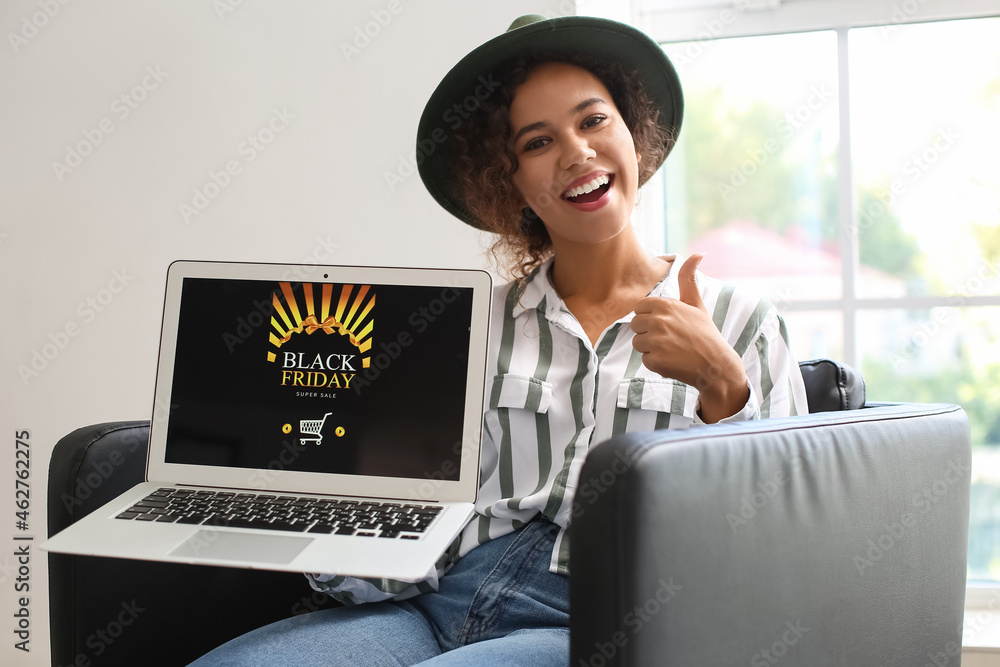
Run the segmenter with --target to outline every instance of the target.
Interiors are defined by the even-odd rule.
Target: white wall
[[[280,3],[261,0],[67,2],[56,0],[9,0],[0,4],[0,301],[3,323],[0,392],[0,664],[48,665],[47,572],[37,544],[44,537],[46,472],[52,444],[76,427],[107,420],[144,419],[150,415],[165,270],[177,258],[384,265],[484,267],[481,238],[435,205],[414,173],[390,189],[384,176],[413,158],[415,128],[425,100],[442,75],[466,52],[501,31],[519,14],[573,14],[570,0],[507,0],[500,2],[385,0]],[[15,527],[15,433],[30,430],[30,513],[26,532]],[[19,597],[29,597],[30,654],[15,649],[14,617]],[[31,544],[29,592],[16,592],[19,564],[13,552],[19,544]],[[186,221],[181,205],[205,207]],[[219,175],[230,161],[238,173],[227,178]],[[213,199],[195,202],[195,189],[206,191]],[[247,143],[249,135],[259,139],[261,150]],[[15,542],[14,537],[34,536],[34,542]]]

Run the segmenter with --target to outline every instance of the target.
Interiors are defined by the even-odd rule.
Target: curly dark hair
[[[551,62],[561,62],[584,68],[596,76],[608,90],[632,137],[641,159],[639,166],[639,186],[643,185],[653,174],[674,145],[676,131],[661,127],[658,121],[659,111],[646,92],[636,72],[619,64],[581,55],[572,56],[535,53],[522,56],[507,67],[500,78],[504,82],[497,93],[484,100],[456,132],[457,169],[469,211],[482,223],[482,228],[498,235],[491,249],[495,262],[517,280],[522,280],[551,255],[552,245],[548,232],[534,211],[519,207],[520,196],[511,179],[520,166],[511,142],[509,114],[514,92],[539,66]]]

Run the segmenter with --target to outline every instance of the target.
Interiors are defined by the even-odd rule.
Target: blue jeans
[[[335,608],[289,618],[256,630],[224,644],[193,663],[190,667],[222,667],[346,665],[449,667],[459,665],[567,666],[569,662],[569,606],[568,577],[548,572],[551,551],[558,528],[548,521],[538,520],[519,531],[478,546],[458,562],[440,581],[440,590],[400,602],[385,602]]]

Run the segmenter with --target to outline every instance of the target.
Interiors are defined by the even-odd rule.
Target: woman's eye
[[[604,121],[607,117],[601,114],[597,114],[587,118],[582,125],[582,127],[587,128],[592,127],[598,125]]]
[[[524,146],[524,150],[527,151],[536,150],[545,146],[547,142],[546,138],[538,137],[527,142]]]

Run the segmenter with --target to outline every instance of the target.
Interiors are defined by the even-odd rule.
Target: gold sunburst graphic
[[[355,292],[355,285],[343,285],[332,313],[334,285],[321,283],[319,295],[313,284],[304,283],[301,299],[297,300],[290,283],[283,282],[279,284],[281,294],[274,293],[272,299],[275,313],[271,318],[272,329],[268,341],[277,349],[297,334],[312,335],[318,331],[346,336],[362,355],[362,368],[370,367],[370,357],[366,354],[371,350],[374,319],[372,312],[376,296],[369,285],[358,286]],[[269,362],[274,362],[277,356],[275,351],[269,350],[266,357]]]

